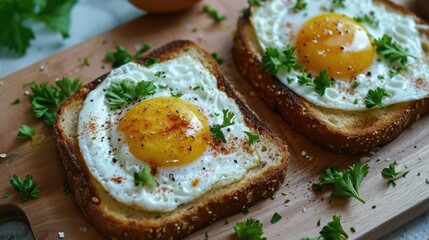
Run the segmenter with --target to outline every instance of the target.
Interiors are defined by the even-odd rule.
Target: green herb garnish
[[[383,98],[386,97],[390,96],[390,95],[386,93],[385,89],[378,87],[374,90],[369,90],[365,98],[365,100],[366,108],[370,108],[369,109],[374,107],[377,106],[381,109],[384,109],[384,105],[382,102]]]
[[[19,98],[16,98],[12,103],[11,101],[11,105],[16,105],[20,103],[21,102]]]
[[[106,97],[109,105],[112,109],[117,109],[126,104],[132,101],[142,97],[154,94],[156,88],[152,82],[148,81],[141,81],[136,84],[134,81],[128,80],[124,80],[120,82],[112,82],[107,89]]]
[[[355,17],[354,16],[355,21],[359,22],[360,23],[366,23],[376,28],[379,26],[379,21],[372,15],[364,14],[366,15]]]
[[[333,221],[329,222],[328,224],[324,226],[320,232],[321,237],[324,239],[341,240],[343,236],[346,239],[348,239],[348,235],[347,234],[343,228],[341,224],[341,216],[338,216],[334,215],[333,217]]]
[[[30,44],[31,40],[35,38],[35,32],[28,26],[32,26],[29,22],[36,23],[42,23],[54,31],[61,33],[62,37],[66,39],[69,35],[70,19],[71,10],[77,1],[78,0],[50,1],[45,0],[33,1],[23,1],[9,0],[0,2],[0,17],[1,15],[0,27],[1,31],[0,36],[0,45],[20,54],[25,54]]]
[[[35,131],[34,129],[29,127],[27,124],[23,124],[19,129],[17,137],[20,139],[30,138],[31,140],[35,135]]]
[[[217,53],[212,53],[211,55],[214,60],[219,64],[222,64],[223,62],[223,58],[219,57]]]
[[[266,239],[263,235],[263,224],[259,222],[260,221],[255,219],[249,218],[251,219],[248,219],[244,222],[237,222],[234,226],[234,230],[239,240],[266,240]]]
[[[150,46],[147,44],[143,44],[137,51],[134,55],[130,54],[124,47],[120,45],[116,46],[116,50],[113,52],[107,52],[105,56],[106,60],[111,61],[112,61],[112,67],[118,67],[122,65],[135,60],[141,57],[143,53],[150,49]]]
[[[262,4],[261,0],[248,0],[249,7],[250,6],[261,6]]]
[[[213,19],[216,22],[220,22],[226,19],[226,16],[225,16],[221,14],[215,9],[211,7],[208,5],[204,5],[202,11],[210,15]]]
[[[281,68],[285,68],[288,73],[293,69],[296,70],[303,68],[301,66],[297,61],[294,52],[297,49],[288,45],[286,48],[280,51],[279,49],[275,48],[268,47],[265,52],[265,54],[262,58],[262,69],[266,72],[272,74],[276,74]]]
[[[149,59],[145,61],[144,66],[148,67],[154,64],[159,62],[157,58],[156,57],[153,57],[149,58]]]
[[[11,180],[10,181],[11,185],[18,191],[19,191],[22,199],[25,200],[31,199],[35,199],[37,198],[40,191],[41,190],[37,187],[37,183],[31,175],[26,175],[25,179],[21,182],[20,178],[14,174]]]
[[[282,217],[279,213],[275,212],[272,217],[270,221],[273,225],[274,224],[278,222],[280,220],[281,220]]]
[[[337,8],[345,8],[345,6],[344,1],[346,0],[332,0],[331,11],[332,11]]]
[[[223,120],[222,124],[216,124],[211,127],[210,126],[210,130],[213,134],[213,139],[219,139],[223,142],[226,143],[226,140],[224,135],[221,129],[232,125],[235,123],[232,120],[233,116],[234,118],[234,113],[230,112],[226,109],[224,109],[222,110],[223,114]]]
[[[259,141],[260,139],[260,135],[256,134],[253,133],[248,131],[244,131],[244,132],[249,138],[249,143],[248,141],[249,146],[253,144],[255,142]]]
[[[377,53],[383,56],[389,63],[393,63],[399,61],[400,67],[405,70],[405,65],[408,61],[408,57],[411,57],[416,58],[408,52],[408,49],[406,49],[396,42],[393,41],[392,37],[388,36],[389,35],[384,34],[382,38],[373,40],[375,45],[376,45],[377,49]]]
[[[297,0],[294,6],[291,8],[289,9],[295,12],[298,12],[302,10],[306,9],[307,6],[307,2],[304,0]]]
[[[5,199],[6,199],[10,196],[10,192],[6,191],[7,192],[4,192],[2,196],[0,198]]]
[[[134,172],[134,180],[135,186],[138,186],[139,184],[146,185],[150,187],[154,187],[155,186],[155,182],[152,177],[150,173],[150,169],[148,167],[144,167],[140,172]]]
[[[55,86],[47,83],[42,83],[39,85],[35,85],[31,87],[32,93],[31,98],[31,102],[34,113],[36,118],[43,118],[47,125],[53,125],[57,111],[62,101],[68,97],[84,85],[77,79],[72,79],[67,77],[63,77],[62,79],[55,82]]]
[[[396,184],[396,180],[397,180],[400,178],[405,178],[409,171],[405,171],[397,172],[395,166],[397,165],[396,162],[391,163],[388,168],[383,168],[382,173],[383,176],[387,178],[388,178],[388,184],[392,184],[395,188]]]

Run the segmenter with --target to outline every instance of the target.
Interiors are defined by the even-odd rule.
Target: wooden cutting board
[[[258,218],[264,225],[265,236],[269,239],[298,239],[302,237],[316,237],[321,228],[316,225],[319,218],[322,226],[331,220],[333,215],[341,215],[344,228],[349,234],[351,239],[376,239],[429,209],[429,185],[425,182],[429,174],[429,127],[429,117],[424,117],[403,132],[395,141],[370,154],[354,156],[332,154],[317,146],[294,130],[275,113],[268,109],[238,72],[230,55],[237,18],[246,4],[246,0],[234,1],[227,0],[217,1],[205,1],[229,17],[219,25],[201,11],[202,3],[189,11],[170,15],[158,16],[147,15],[50,57],[2,79],[3,85],[0,86],[0,153],[7,153],[7,157],[0,159],[0,196],[6,191],[13,193],[8,199],[0,199],[0,220],[15,218],[28,221],[37,239],[58,239],[58,232],[64,232],[66,239],[103,239],[102,235],[85,218],[71,196],[63,193],[64,170],[55,150],[52,129],[33,116],[28,96],[23,93],[30,89],[22,85],[34,80],[39,84],[46,81],[51,83],[63,76],[77,77],[85,83],[110,70],[110,64],[103,61],[105,53],[119,44],[131,49],[142,43],[148,43],[154,48],[176,39],[189,39],[198,43],[210,52],[216,52],[225,59],[221,67],[224,73],[245,97],[251,107],[269,127],[279,134],[289,146],[291,157],[286,181],[277,193],[274,200],[268,199],[252,206],[248,215],[238,214],[230,216],[227,225],[223,219],[189,236],[188,239],[203,239],[206,231],[211,239],[231,239],[233,235],[233,225],[248,218]],[[362,159],[362,157],[369,160],[370,169],[360,188],[361,195],[367,202],[363,204],[354,199],[330,199],[329,192],[315,194],[311,189],[312,182],[317,181],[321,174],[321,170],[333,163],[342,168]],[[41,189],[40,196],[37,200],[22,201],[9,182],[14,173],[23,178],[27,174],[33,175]],[[407,177],[399,180],[396,187],[387,186],[386,181],[381,174],[381,170],[395,160],[399,163],[398,169],[407,167],[410,171]],[[36,132],[45,136],[41,144],[35,146],[29,141],[15,139],[19,128],[24,123],[35,128]],[[270,224],[270,218],[276,211],[283,217],[277,224]],[[21,98],[21,104],[10,105],[17,98]],[[90,66],[84,66],[82,59],[88,58]],[[350,227],[356,228],[356,233],[351,233]],[[285,199],[290,199],[290,203],[284,206]]]

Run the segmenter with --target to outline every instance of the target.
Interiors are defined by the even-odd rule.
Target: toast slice
[[[233,54],[236,65],[244,76],[256,89],[261,99],[272,109],[277,112],[291,125],[312,141],[333,152],[354,154],[366,152],[393,141],[403,130],[429,111],[429,98],[390,105],[383,109],[374,109],[362,111],[344,111],[317,106],[298,95],[284,85],[274,76],[263,71],[261,67],[261,59],[264,53],[260,46],[253,26],[250,20],[250,9],[239,18],[237,30],[234,39]],[[414,16],[418,24],[427,24],[408,10],[388,1],[376,1],[386,4],[391,10]],[[420,34],[425,37],[422,44],[425,53],[429,56],[429,31],[420,30]]]
[[[155,212],[129,206],[115,200],[92,176],[81,154],[77,137],[78,117],[84,101],[88,93],[99,85],[109,75],[106,74],[89,83],[61,104],[57,115],[54,127],[57,149],[66,171],[68,180],[76,201],[86,217],[107,237],[113,239],[176,239],[181,238],[223,217],[239,212],[245,207],[250,206],[262,199],[271,197],[273,193],[283,183],[286,172],[286,166],[289,156],[287,146],[264,125],[248,107],[239,94],[221,74],[218,65],[207,52],[192,42],[179,40],[167,44],[160,48],[153,51],[138,61],[141,65],[153,57],[162,62],[184,55],[189,55],[201,62],[217,79],[217,87],[235,101],[245,118],[245,122],[253,131],[261,136],[261,141],[254,143],[260,154],[261,164],[250,170],[242,180],[226,187],[216,187],[195,200],[181,205],[171,212]]]

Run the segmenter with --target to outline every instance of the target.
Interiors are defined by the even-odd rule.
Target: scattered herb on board
[[[214,60],[219,64],[222,64],[223,62],[223,58],[219,57],[217,53],[212,53],[211,55]]]
[[[62,79],[56,81],[54,86],[47,83],[42,83],[39,85],[33,85],[31,88],[32,92],[31,99],[32,108],[34,112],[36,118],[42,118],[47,125],[53,125],[56,113],[62,101],[71,95],[84,85],[77,79],[72,79],[67,77],[63,77]]]
[[[319,232],[320,236],[313,238],[305,237],[307,238],[302,238],[299,240],[335,240],[348,239],[348,235],[343,228],[341,224],[341,216],[339,216],[333,215],[333,220],[323,227],[321,231]]]
[[[273,225],[274,224],[281,220],[282,217],[279,213],[275,212],[272,217],[270,221]]]
[[[382,175],[386,178],[388,178],[388,184],[392,184],[395,188],[396,184],[396,180],[397,180],[400,178],[405,178],[409,171],[403,171],[397,172],[396,168],[395,166],[397,165],[396,162],[392,162],[387,168],[383,168],[382,171]]]
[[[19,100],[21,99],[17,98],[12,102],[11,101],[11,105],[16,105],[22,102]]]
[[[213,139],[219,139],[223,142],[226,143],[226,140],[224,135],[221,129],[232,125],[235,123],[232,120],[233,116],[234,118],[234,113],[230,112],[229,111],[228,109],[224,109],[222,110],[223,114],[223,120],[222,124],[216,124],[210,127],[210,130],[213,134]]]
[[[28,124],[23,124],[19,129],[18,131],[17,138],[22,139],[28,138],[33,139],[33,138],[35,135],[35,130],[27,125]]]
[[[249,208],[245,207],[242,208],[242,213],[244,214],[248,214],[249,212]]]
[[[6,191],[7,192],[4,192],[2,196],[0,198],[5,199],[6,199],[10,196],[10,192]]]
[[[248,219],[244,222],[237,222],[234,226],[234,230],[236,235],[239,240],[266,240],[266,239],[263,235],[263,224],[259,222],[260,221],[255,219],[251,218],[249,219]]]
[[[225,16],[220,13],[215,9],[208,5],[204,5],[202,9],[202,11],[210,15],[215,22],[220,22],[226,19],[226,16]]]
[[[89,60],[86,56],[83,60],[83,62],[82,62],[84,66],[90,66]]]
[[[150,49],[149,45],[145,43],[141,45],[138,49],[136,53],[132,54],[126,50],[123,46],[120,45],[116,46],[116,47],[115,51],[111,52],[107,52],[105,56],[106,60],[113,62],[112,63],[112,67],[118,67],[122,65],[135,60],[141,57],[143,53]]]
[[[10,181],[11,185],[18,191],[19,191],[22,199],[25,200],[31,199],[35,199],[37,198],[40,191],[41,190],[37,187],[37,183],[31,175],[26,175],[25,179],[21,182],[20,178],[14,174],[12,178]]]
[[[360,163],[356,163],[341,171],[340,172],[336,166],[332,166],[327,168],[323,170],[324,176],[320,178],[320,182],[314,185],[321,187],[325,185],[333,185],[334,189],[331,195],[333,197],[353,197],[360,201],[360,202],[365,203],[365,200],[360,197],[359,192],[359,187],[363,179],[367,174],[369,168],[367,164],[363,165]]]
[[[0,25],[1,32],[0,37],[0,45],[19,54],[25,54],[28,48],[31,44],[31,40],[35,39],[35,34],[28,23],[42,23],[52,30],[60,33],[63,38],[67,38],[69,34],[71,10],[78,0],[50,1],[45,0],[33,1],[12,1],[1,1],[0,6],[0,14],[1,18]]]

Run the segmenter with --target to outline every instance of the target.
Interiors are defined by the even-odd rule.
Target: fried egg
[[[382,4],[369,0],[344,0],[344,7],[333,7],[333,0],[315,0],[309,2],[304,10],[296,11],[292,10],[297,1],[273,0],[266,0],[262,6],[253,6],[251,10],[251,21],[261,47],[265,51],[268,47],[282,49],[291,46],[297,48],[294,53],[297,60],[303,67],[304,71],[294,70],[287,72],[283,68],[275,75],[282,83],[297,94],[315,104],[326,108],[348,110],[360,110],[365,109],[365,97],[370,89],[384,88],[389,96],[383,99],[383,104],[388,105],[428,97],[429,91],[429,68],[426,55],[422,48],[419,30],[426,27],[417,24],[412,16],[403,15],[389,10]],[[393,41],[406,48],[412,57],[408,57],[406,65],[407,70],[394,75],[392,71],[392,64],[377,54],[373,39],[380,39],[385,34],[392,37]],[[329,77],[333,80],[330,87],[326,88],[323,96],[314,91],[314,87],[299,83],[299,76],[303,75],[317,77],[322,70],[327,70]],[[368,16],[380,24],[371,24],[367,22],[359,22],[355,19]]]
[[[261,160],[255,145],[250,146],[248,137],[244,131],[253,131],[245,124],[244,117],[235,101],[217,88],[217,78],[197,60],[187,54],[176,58],[147,67],[134,63],[128,63],[112,71],[100,85],[88,94],[79,116],[78,131],[78,138],[80,150],[91,174],[113,198],[124,204],[150,211],[164,212],[174,210],[180,205],[194,200],[214,188],[225,186],[243,179],[248,171],[258,165]],[[116,110],[112,110],[106,98],[106,91],[112,83],[124,81],[129,80],[135,82],[151,80],[156,87],[155,94],[131,102]],[[209,127],[222,123],[224,109],[234,114],[233,120],[234,124],[222,129],[226,143],[214,139]],[[151,174],[155,182],[155,186],[136,185],[134,181],[134,173],[142,171],[145,167],[151,169]]]

